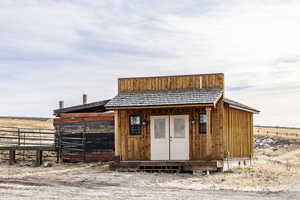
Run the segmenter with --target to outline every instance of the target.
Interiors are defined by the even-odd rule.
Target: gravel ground
[[[199,176],[194,176],[190,174],[179,174],[135,173],[113,172],[108,171],[107,166],[95,165],[81,165],[71,166],[61,165],[48,168],[38,168],[1,165],[0,188],[0,199],[14,200],[17,199],[96,199],[192,199],[233,199],[253,199],[259,200],[262,199],[272,199],[276,200],[289,199],[300,199],[299,187],[296,185],[296,181],[300,179],[296,177],[293,183],[294,188],[289,190],[273,191],[266,189],[260,189],[252,191],[242,191],[245,189],[230,185],[225,189],[220,189],[222,185],[218,184],[219,178],[233,179],[236,180],[239,175],[233,174],[218,174],[207,177]],[[209,183],[215,180],[215,187]]]
[[[258,200],[269,199],[273,200],[296,199],[300,200],[300,144],[296,143],[292,143],[280,147],[272,145],[263,145],[263,148],[257,147],[253,167],[246,169],[238,169],[234,170],[230,173],[218,173],[207,176],[197,176],[189,174],[139,173],[112,172],[108,170],[108,166],[100,164],[61,164],[46,168],[42,167],[35,168],[21,165],[10,166],[4,163],[0,163],[0,199],[11,200],[23,199],[28,200],[43,199],[66,199],[70,200],[93,199],[97,200],[104,199],[183,199],[203,199],[212,200],[216,199],[247,200]],[[293,164],[287,164],[286,160]]]

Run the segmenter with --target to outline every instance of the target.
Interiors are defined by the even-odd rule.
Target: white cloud
[[[46,116],[51,114],[51,110],[57,107],[57,100],[65,99],[67,105],[80,103],[81,93],[88,93],[92,102],[115,95],[116,80],[118,77],[218,72],[225,72],[227,96],[261,109],[262,113],[257,117],[257,124],[263,124],[300,126],[300,120],[296,118],[300,108],[293,103],[300,100],[300,83],[298,78],[300,74],[300,25],[300,2],[296,1],[206,1],[189,0],[185,1],[137,1],[96,1],[78,0],[70,1],[30,0],[21,2],[16,0],[1,0],[0,7],[0,88],[4,97],[0,99],[1,115],[39,115]]]

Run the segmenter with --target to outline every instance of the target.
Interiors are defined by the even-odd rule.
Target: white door
[[[173,116],[152,116],[150,124],[151,124],[150,130],[151,134],[151,160],[189,160],[189,120],[188,115],[175,115]]]
[[[189,160],[189,119],[188,115],[177,115],[173,116],[170,116],[170,160]]]
[[[169,160],[169,116],[153,116],[152,115],[150,124],[151,124],[150,130],[151,134],[151,160]]]

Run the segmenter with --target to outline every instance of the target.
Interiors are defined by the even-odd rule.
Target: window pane
[[[154,137],[157,139],[162,139],[166,137],[166,126],[165,119],[155,119],[154,122]]]
[[[141,126],[139,125],[134,125],[130,126],[130,134],[133,135],[140,135],[141,133]]]
[[[130,118],[131,122],[130,120],[131,125],[140,125],[141,124],[141,120],[140,116],[131,116],[131,120]]]
[[[179,118],[175,118],[174,121],[174,137],[177,138],[185,138],[185,119]]]
[[[200,126],[200,133],[206,133],[206,123],[201,123]]]
[[[133,116],[130,116],[130,135],[140,135],[142,131],[141,130],[141,117],[137,115]]]
[[[199,133],[204,134],[206,133],[207,119],[207,115],[203,113],[202,112],[199,116]]]
[[[207,118],[206,114],[200,114],[200,123],[206,123],[207,122]]]

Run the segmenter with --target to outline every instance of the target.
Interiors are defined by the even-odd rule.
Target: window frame
[[[142,135],[142,117],[139,115],[130,115],[129,118],[129,136],[138,136]],[[132,117],[139,117],[139,124],[131,124],[132,120],[131,121]],[[136,131],[138,132],[135,132]]]
[[[199,124],[198,130],[199,134],[207,134],[207,114],[205,113],[199,113],[198,126]],[[205,122],[201,122],[201,116],[205,116]],[[202,128],[204,125],[205,129]]]

